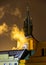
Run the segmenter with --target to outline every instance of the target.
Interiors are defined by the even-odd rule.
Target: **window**
[[[46,57],[46,49],[45,47],[44,54]]]
[[[42,48],[42,56],[44,56],[44,48]]]
[[[9,63],[9,65],[12,65],[12,63]]]
[[[13,64],[16,65],[17,65],[17,63]]]

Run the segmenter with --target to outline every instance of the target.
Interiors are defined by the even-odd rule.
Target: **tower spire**
[[[29,10],[29,6],[27,6],[27,9],[26,18],[24,22],[24,28],[25,36],[31,36],[32,34],[32,20],[30,19]]]

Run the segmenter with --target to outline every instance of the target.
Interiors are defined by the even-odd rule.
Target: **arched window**
[[[44,48],[42,48],[42,56],[44,56]]]

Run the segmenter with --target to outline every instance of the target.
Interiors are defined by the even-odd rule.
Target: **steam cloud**
[[[0,35],[8,31],[8,25],[7,27],[6,23],[2,23],[4,24],[0,25]]]
[[[24,34],[23,30],[19,30],[19,28],[15,25],[14,25],[11,32],[11,39],[13,39],[17,41],[17,48],[21,48],[22,50],[22,46],[26,43],[27,43],[27,39]]]

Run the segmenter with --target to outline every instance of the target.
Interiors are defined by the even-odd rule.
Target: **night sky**
[[[33,30],[33,34],[35,38],[39,41],[46,41],[46,0],[0,0],[0,25],[2,25],[4,21],[6,23],[9,28],[9,31],[6,33],[2,33],[4,34],[0,35],[0,50],[4,50],[7,49],[5,50],[10,49],[14,46],[16,46],[16,44],[15,40],[11,40],[10,34],[12,26],[15,24],[21,29],[23,28],[23,26],[24,20],[26,16],[26,12],[27,2],[28,2],[30,10],[30,16],[32,16]]]

